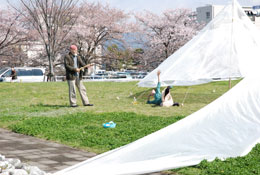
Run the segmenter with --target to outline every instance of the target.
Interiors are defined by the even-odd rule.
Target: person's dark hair
[[[170,90],[170,86],[168,86],[165,90],[164,97],[168,94]]]

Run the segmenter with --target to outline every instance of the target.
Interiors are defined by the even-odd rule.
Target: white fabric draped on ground
[[[224,8],[202,31],[190,41],[168,58],[138,83],[139,86],[144,87],[156,87],[157,83],[157,70],[161,70],[161,86],[176,85],[182,86],[200,84],[209,82],[216,78],[227,79],[237,77],[244,77],[250,74],[254,74],[253,70],[259,68],[260,62],[259,56],[260,40],[260,32],[248,17],[236,0],[234,0],[233,4],[231,3]]]
[[[197,164],[204,159],[211,160],[215,159],[216,157],[221,158],[233,157],[246,155],[260,139],[260,82],[256,79],[246,78],[224,95],[205,107],[180,121],[127,145],[100,155],[59,172],[55,175],[102,175],[100,174],[113,175],[139,174],[153,172]]]
[[[162,72],[161,77],[162,85],[182,85],[197,84],[210,81],[212,78],[247,77],[228,92],[207,106],[185,118],[169,126],[136,141],[127,145],[105,153],[54,174],[57,175],[119,175],[140,174],[164,170],[197,164],[204,159],[213,160],[217,157],[223,159],[223,158],[240,156],[246,155],[260,139],[260,73],[255,71],[260,67],[260,61],[258,53],[260,46],[259,34],[255,28],[236,1],[229,5],[196,37],[170,57],[138,84],[139,86],[152,87],[156,86],[157,82],[156,73],[159,68]],[[234,16],[233,27],[231,26],[232,16]],[[231,37],[231,31],[233,31],[233,37]],[[255,78],[254,74],[259,76]]]

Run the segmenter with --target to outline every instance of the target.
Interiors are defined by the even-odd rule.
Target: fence
[[[143,78],[140,78],[136,76],[125,77],[113,76],[99,76],[96,75],[92,76],[83,76],[83,81],[109,81],[122,82],[127,81],[125,82],[132,81],[138,81],[142,79]],[[64,76],[55,76],[55,80],[58,81],[66,81],[66,77]]]

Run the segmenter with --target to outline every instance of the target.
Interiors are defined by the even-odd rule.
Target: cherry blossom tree
[[[54,80],[54,64],[53,64],[56,60],[59,52],[63,43],[68,35],[77,18],[77,14],[74,10],[76,6],[77,0],[20,0],[21,7],[19,8],[13,6],[20,14],[28,20],[28,25],[33,27],[44,46],[46,55],[48,60],[48,65],[49,69],[48,80]]]
[[[190,10],[186,9],[177,9],[173,10],[169,10],[165,11],[162,15],[158,15],[154,13],[147,11],[144,13],[140,13],[135,15],[137,21],[142,27],[142,32],[141,32],[144,44],[145,56],[143,62],[148,65],[148,69],[152,69],[156,67],[193,37],[201,27],[202,25],[198,23],[194,14]]]
[[[1,62],[4,61],[8,62],[9,66],[12,66],[22,62],[22,60],[21,55],[17,55],[20,53],[21,45],[27,41],[28,32],[22,20],[22,18],[13,10],[9,9],[7,10],[0,10],[0,52]],[[16,59],[19,58],[21,59]]]
[[[103,5],[99,3],[88,3],[86,0],[81,6],[79,16],[76,24],[73,28],[71,35],[71,42],[75,44],[79,47],[79,52],[85,59],[86,64],[92,61],[97,63],[102,61],[102,58],[106,57],[106,49],[109,42],[116,43],[120,43],[120,45],[125,45],[123,38],[124,34],[130,32],[132,28],[132,24],[128,22],[129,15],[125,13],[121,10],[114,8],[112,8],[108,5]]]

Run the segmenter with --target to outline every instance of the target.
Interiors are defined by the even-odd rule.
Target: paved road
[[[39,167],[42,170],[49,173],[53,173],[83,161],[92,157],[96,155],[95,153],[92,153],[75,149],[64,145],[32,137],[20,134],[14,133],[4,129],[0,129],[0,154],[4,155],[7,158],[16,158],[21,160],[21,161],[30,165]],[[163,173],[152,173],[151,175],[163,175]]]

